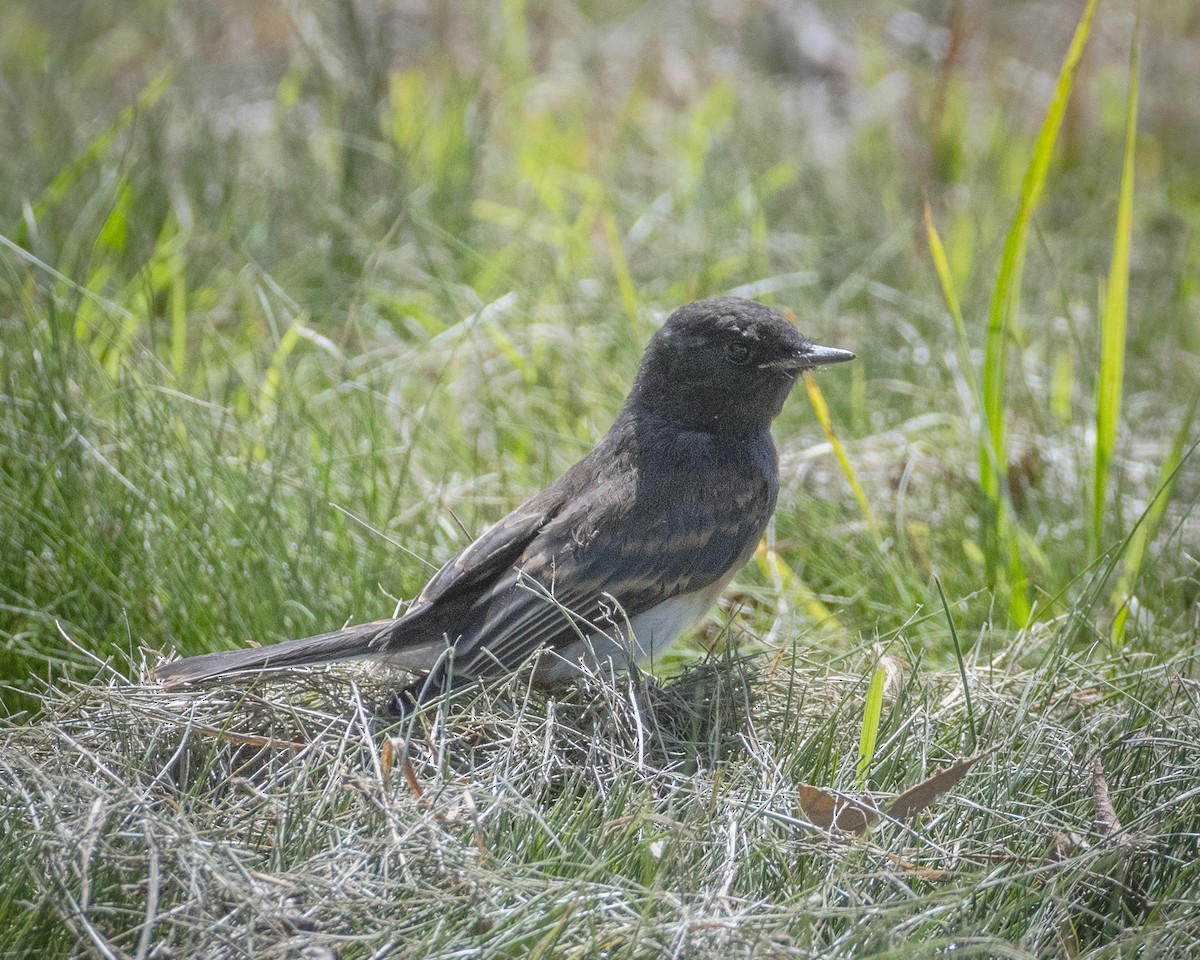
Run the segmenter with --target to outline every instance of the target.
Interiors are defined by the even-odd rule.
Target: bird
[[[855,359],[852,351],[814,344],[785,316],[755,300],[716,296],[677,308],[651,337],[626,400],[609,430],[590,452],[546,488],[502,518],[439,569],[402,615],[277,644],[204,654],[159,664],[152,673],[168,687],[283,668],[365,659],[390,664],[418,677],[411,700],[514,672],[536,655],[534,684],[552,691],[588,671],[652,666],[675,640],[704,616],[757,547],[775,510],[779,486],[778,455],[770,428],[800,376],[807,370]]]

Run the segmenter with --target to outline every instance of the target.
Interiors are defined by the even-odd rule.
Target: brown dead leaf
[[[380,768],[384,782],[389,779],[392,771],[398,762],[403,777],[413,796],[418,800],[422,800],[425,793],[417,778],[408,755],[407,745],[402,738],[389,737],[384,741],[380,754]]]
[[[389,780],[395,757],[395,749],[393,743],[393,738],[388,737],[384,740],[379,759],[381,775],[384,782]]]
[[[302,741],[293,741],[255,734],[246,734],[196,723],[190,723],[190,729],[213,737],[218,740],[240,746],[263,747],[283,751],[299,751],[307,748],[309,744]]]
[[[921,867],[894,854],[884,851],[884,857],[907,872],[926,880],[935,881],[945,879],[953,875],[951,871]]]
[[[960,761],[934,774],[915,786],[897,796],[887,808],[886,813],[890,818],[901,820],[910,818],[939,799],[956,785],[977,762],[993,752],[997,748],[992,748]]]
[[[1083,710],[1101,703],[1103,699],[1101,690],[1096,687],[1086,687],[1074,690],[1067,696],[1067,701],[1072,708]]]
[[[422,800],[424,796],[424,791],[417,777],[410,761],[406,754],[402,761],[401,770],[407,784],[414,797],[418,800]]]
[[[1067,960],[1076,960],[1081,954],[1082,949],[1074,920],[1068,917],[1060,923],[1057,933],[1061,954]]]
[[[1047,862],[1056,863],[1066,861],[1078,853],[1082,846],[1079,837],[1056,830],[1050,832],[1050,843],[1051,847]]]
[[[1007,469],[1008,485],[1014,508],[1019,511],[1023,510],[1029,493],[1038,490],[1045,471],[1045,460],[1036,449],[1025,453],[1018,459],[1009,463]]]
[[[823,830],[836,830],[861,835],[878,819],[879,811],[871,797],[856,798],[836,793],[830,790],[802,783],[799,788],[799,802],[804,815],[815,826]]]
[[[807,784],[801,784],[798,789],[800,806],[808,821],[820,829],[862,834],[879,819],[881,812],[878,802],[869,795],[852,796]],[[955,786],[976,763],[999,748],[994,747],[947,767],[896,797],[882,813],[890,818],[900,820],[909,818],[935,802]]]
[[[1120,830],[1122,826],[1111,800],[1109,787],[1100,755],[1098,753],[1094,760],[1092,774],[1092,789],[1095,808],[1094,826],[1101,835],[1107,836]]]

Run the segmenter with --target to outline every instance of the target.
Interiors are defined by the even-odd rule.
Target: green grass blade
[[[969,380],[978,402],[979,398],[979,388],[969,359],[969,342],[964,321],[951,270],[944,246],[932,218],[931,206],[926,202],[924,206],[924,220],[931,257],[957,336],[957,343],[964,374]]]
[[[940,579],[935,575],[934,580],[950,631],[956,660],[963,688],[964,702],[971,738],[970,751],[974,752],[977,748],[977,729],[966,668],[959,635]]]
[[[1089,0],[1077,27],[1061,69],[1048,110],[1023,179],[1017,211],[1006,239],[989,312],[981,386],[983,405],[983,427],[980,440],[980,483],[989,503],[982,521],[988,560],[993,576],[998,577],[1002,558],[1006,559],[1011,616],[1017,623],[1024,623],[1030,610],[1024,596],[1025,581],[1014,529],[1016,521],[1010,514],[1003,495],[1006,484],[1005,390],[1008,342],[1011,325],[1019,305],[1026,244],[1030,223],[1043,191],[1056,141],[1067,107],[1074,74],[1084,50],[1098,1]]]
[[[1127,322],[1130,255],[1132,229],[1138,96],[1139,28],[1135,22],[1130,59],[1123,165],[1119,194],[1117,218],[1109,276],[1102,311],[1101,337],[1102,341],[1096,404],[1096,433],[1093,494],[1093,554],[1100,550],[1103,537],[1109,471],[1120,416]]]
[[[866,787],[867,776],[874,758],[881,722],[886,671],[880,664],[874,672],[868,689],[860,735],[859,754],[856,766],[856,781],[857,789],[862,790]]]
[[[986,429],[981,456],[981,484],[992,502],[999,501],[1005,461],[1004,411],[1006,355],[1010,322],[1020,299],[1020,280],[1029,225],[1043,191],[1053,151],[1068,103],[1073,77],[1084,50],[1098,1],[1089,0],[1073,37],[1059,75],[1046,117],[1035,143],[1032,157],[1023,179],[1017,212],[1006,239],[989,313],[982,384]]]

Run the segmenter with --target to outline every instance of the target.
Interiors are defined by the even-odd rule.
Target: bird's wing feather
[[[421,591],[413,605],[413,612],[435,602],[447,603],[464,594],[476,593],[486,588],[515,564],[552,515],[552,509],[534,499],[518,508],[488,529],[460,553],[442,566]]]
[[[540,646],[563,647],[599,631],[611,632],[664,600],[703,589],[724,579],[749,556],[760,536],[773,504],[764,504],[748,490],[725,491],[727,495],[701,502],[664,504],[636,496],[634,490],[599,484],[571,499],[569,507],[546,520],[515,558],[511,549],[502,560],[509,565],[465,611],[457,625],[452,673],[468,677],[511,671]]]

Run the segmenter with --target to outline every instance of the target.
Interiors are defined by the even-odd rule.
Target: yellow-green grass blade
[[[949,262],[944,245],[933,221],[931,205],[926,201],[924,208],[924,219],[931,258],[955,329],[961,368],[974,396],[978,411],[982,412],[982,400],[979,383],[971,364],[967,331]]]
[[[1010,323],[1020,298],[1020,277],[1029,225],[1042,193],[1054,148],[1067,106],[1074,73],[1082,56],[1098,1],[1089,0],[1064,60],[1046,116],[1034,146],[1032,157],[1024,175],[1017,211],[1006,239],[989,312],[982,383],[986,427],[981,450],[981,485],[993,503],[1000,499],[1005,460],[1004,410],[1006,359]]]
[[[1007,357],[1011,327],[1019,305],[1027,237],[1034,210],[1040,202],[1057,138],[1068,104],[1073,78],[1088,39],[1098,0],[1089,0],[1074,34],[1022,182],[1017,211],[1005,241],[989,311],[981,385],[983,420],[980,441],[980,484],[988,502],[983,521],[989,568],[998,580],[1001,563],[1007,559],[1010,615],[1017,623],[1024,623],[1030,613],[1025,594],[1026,584],[1015,529],[1017,522],[1007,507],[1006,444],[1004,417]]]
[[[861,790],[865,788],[869,770],[874,759],[881,722],[886,673],[885,669],[881,663],[875,670],[868,688],[860,736],[859,753],[856,769],[856,781],[857,789]]]
[[[1123,162],[1115,233],[1108,281],[1101,314],[1101,354],[1096,399],[1096,435],[1093,483],[1093,554],[1100,550],[1103,537],[1109,471],[1114,450],[1121,405],[1127,323],[1130,254],[1132,230],[1138,95],[1139,29],[1135,21],[1130,61]]]
[[[971,366],[967,333],[948,260],[939,234],[933,222],[930,205],[926,202],[924,212],[925,222],[931,257],[956,331],[961,365],[975,398],[978,410],[983,411],[983,402],[979,385]],[[991,507],[996,542],[1009,544],[1008,570],[1009,612],[1012,621],[1021,624],[1027,623],[1031,611],[1026,595],[1027,582],[1019,547],[1019,538],[1008,535],[1010,521],[1004,502],[994,502]],[[984,449],[988,449],[986,429],[981,438]]]
[[[811,373],[805,373],[804,378],[806,389],[815,414],[832,448],[862,513],[877,544],[882,541],[882,534],[865,492],[834,429],[829,409],[824,397]]]

